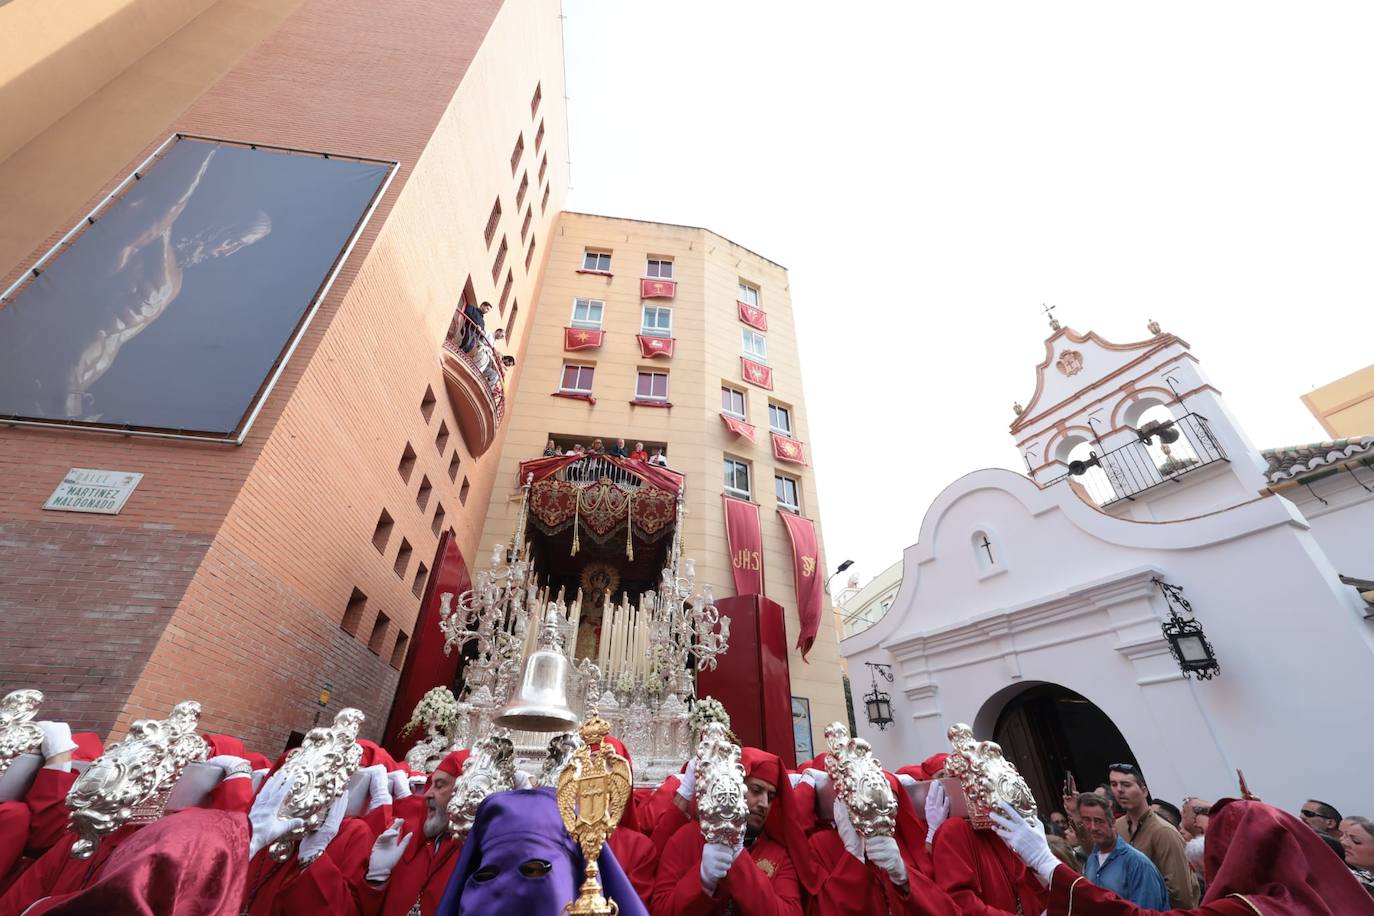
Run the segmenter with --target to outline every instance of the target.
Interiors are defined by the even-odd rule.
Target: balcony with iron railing
[[[494,441],[496,433],[504,417],[506,370],[513,362],[512,358],[498,353],[485,332],[459,310],[452,332],[442,344],[441,359],[446,389],[469,452],[475,456],[484,453]]]
[[[1204,416],[1190,412],[1168,421],[1150,421],[1136,430],[1136,439],[1101,454],[1091,450],[1086,458],[1069,462],[1069,472],[1049,483],[1075,479],[1099,507],[1104,508],[1130,500],[1166,484],[1178,484],[1188,475],[1228,459]]]

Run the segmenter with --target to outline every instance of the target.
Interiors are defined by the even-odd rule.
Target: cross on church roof
[[[1057,307],[1043,303],[1042,304],[1043,309],[1048,319],[1052,330],[1057,331],[1061,328],[1060,324],[1051,313]]]

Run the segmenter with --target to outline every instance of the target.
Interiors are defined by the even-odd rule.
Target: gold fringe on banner
[[[627,539],[626,544],[627,560],[634,561],[633,540],[633,518],[632,514],[633,502],[633,490],[628,494],[626,507],[627,513]]]
[[[570,556],[574,556],[578,553],[580,545],[578,529],[579,527],[579,517],[581,497],[580,493],[574,492],[574,505],[575,507],[573,529],[574,533]]]

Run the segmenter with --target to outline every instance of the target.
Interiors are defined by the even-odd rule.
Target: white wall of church
[[[1215,797],[1235,794],[1235,768],[1242,768],[1257,794],[1290,810],[1315,791],[1339,806],[1366,804],[1364,762],[1374,756],[1374,734],[1351,715],[1374,690],[1374,638],[1357,595],[1336,578],[1336,571],[1296,507],[1281,496],[1255,497],[1231,509],[1165,523],[1113,518],[1084,501],[1065,483],[1041,489],[1024,476],[1001,470],[981,470],[953,482],[930,506],[915,544],[905,552],[901,592],[883,621],[841,644],[852,673],[867,660],[894,665],[894,726],[878,732],[856,708],[859,731],[890,770],[948,748],[944,731],[955,722],[969,722],[988,739],[1000,710],[1019,689],[1044,682],[1062,685],[1092,700],[1115,722],[1141,763],[1156,795],[1176,801],[1186,794]],[[1184,588],[1223,665],[1220,677],[1206,682],[1184,680],[1159,629],[1167,607],[1150,577],[1156,576]],[[972,538],[974,531],[988,532],[997,568],[981,566]]]

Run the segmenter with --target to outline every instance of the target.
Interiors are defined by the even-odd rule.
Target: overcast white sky
[[[1140,340],[1151,317],[1187,340],[1259,448],[1324,438],[1298,396],[1374,361],[1371,261],[1374,208],[1374,3],[982,2],[820,4],[753,0],[564,0],[574,209],[710,228],[790,268],[827,554],[832,566],[851,558],[865,581],[901,557],[933,496],[956,477],[981,466],[1023,467],[1007,432],[1013,401],[1029,399],[1048,328],[1039,306],[1049,301],[1064,324],[1118,341]]]

